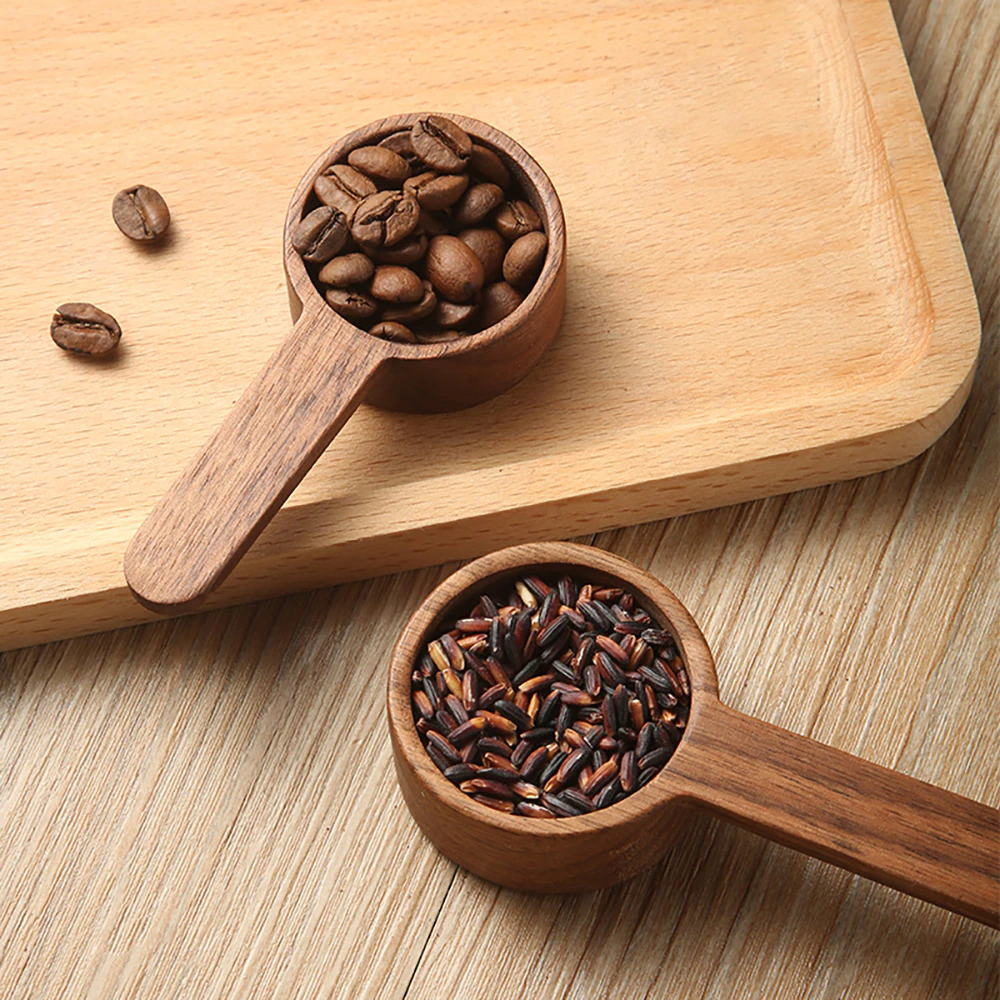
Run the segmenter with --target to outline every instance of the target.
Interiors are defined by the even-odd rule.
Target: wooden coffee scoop
[[[456,410],[488,400],[514,385],[536,364],[558,331],[565,304],[565,226],[559,198],[544,171],[515,141],[487,124],[463,116],[448,115],[480,144],[500,153],[541,219],[548,238],[548,255],[534,287],[514,313],[480,333],[441,344],[389,343],[356,328],[333,311],[316,288],[292,242],[292,230],[312,205],[314,181],[330,164],[346,160],[347,152],[408,128],[424,115],[413,114],[380,120],[344,137],[315,161],[295,191],[286,217],[283,254],[296,325],[203,449],[155,507],[130,543],[124,562],[125,577],[136,598],[148,608],[163,613],[193,609],[229,573],[363,400],[385,409],[421,412]]]
[[[1000,926],[1000,811],[744,715],[720,703],[714,662],[706,640],[682,603],[654,578],[627,561],[598,549],[565,543],[539,543],[505,549],[472,562],[445,580],[413,614],[394,649],[388,685],[388,717],[399,783],[410,812],[433,843],[449,858],[487,880],[521,890],[551,892],[584,891],[621,882],[658,861],[677,837],[686,809],[703,808],[772,840],[992,926]],[[453,786],[431,761],[416,731],[410,693],[411,675],[427,645],[451,619],[464,616],[481,595],[528,573],[551,579],[567,573],[581,581],[629,589],[654,620],[671,632],[687,667],[691,688],[691,714],[677,750],[654,780],[614,805],[576,818],[540,819],[503,814],[476,802]]]

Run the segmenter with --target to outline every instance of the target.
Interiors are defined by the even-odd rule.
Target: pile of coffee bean
[[[578,583],[568,575],[550,583],[529,574],[497,600],[484,593],[468,613],[429,643],[410,679],[415,724],[430,757],[446,777],[477,802],[500,811],[529,817],[552,818],[580,815],[613,805],[651,781],[673,754],[683,735],[690,707],[690,679],[673,637],[638,606],[634,595],[617,587]]]
[[[330,306],[351,323],[387,340],[410,343],[441,343],[488,328],[513,312],[532,288],[544,264],[548,242],[539,217],[518,186],[500,154],[474,140],[451,119],[431,115],[373,145],[352,149],[345,162],[330,165],[316,181],[305,214],[293,231],[292,242]]]

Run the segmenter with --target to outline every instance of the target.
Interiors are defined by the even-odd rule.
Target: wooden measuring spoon
[[[625,560],[598,549],[566,543],[538,543],[505,549],[474,561],[445,580],[413,614],[394,649],[388,685],[388,716],[398,778],[406,802],[417,823],[443,854],[481,877],[515,889],[548,892],[584,891],[617,883],[655,863],[670,847],[690,806],[705,809],[777,842],[992,926],[1000,926],[1000,811],[741,714],[721,704],[713,659],[705,638],[682,603],[656,579]],[[418,739],[410,698],[410,673],[445,619],[464,616],[477,597],[530,572],[545,577],[568,573],[584,580],[630,589],[650,615],[671,632],[687,666],[692,689],[690,717],[679,747],[660,773],[643,788],[613,806],[577,818],[539,819],[508,815],[478,804],[443,777]]]
[[[190,611],[225,578],[363,400],[381,408],[417,412],[456,410],[488,400],[516,384],[538,361],[558,331],[565,304],[565,226],[560,202],[550,179],[522,147],[483,121],[447,114],[478,142],[500,154],[540,217],[548,237],[548,254],[535,286],[512,315],[480,333],[448,343],[423,345],[385,342],[351,325],[328,306],[292,245],[291,234],[298,221],[317,204],[312,185],[329,164],[346,160],[347,152],[413,126],[420,113],[382,119],[344,137],[314,161],[293,194],[284,228],[284,260],[295,326],[200,453],[157,504],[130,543],[124,562],[125,577],[137,600],[156,612]]]

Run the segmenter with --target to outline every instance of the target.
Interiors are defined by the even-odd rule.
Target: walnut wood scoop
[[[582,891],[618,883],[656,862],[672,845],[688,807],[702,808],[774,841],[992,926],[1000,926],[1000,811],[741,714],[721,704],[713,658],[703,635],[682,603],[656,579],[625,560],[600,550],[566,543],[520,545],[478,559],[449,577],[424,601],[407,624],[393,652],[388,689],[388,716],[399,782],[408,807],[421,828],[444,855],[483,878],[515,889],[546,892]],[[410,676],[428,642],[447,618],[461,617],[480,595],[529,571],[544,577],[569,573],[596,583],[629,588],[652,617],[672,633],[686,664],[692,688],[689,722],[676,752],[653,781],[615,805],[577,818],[544,819],[513,816],[487,808],[460,792],[438,770],[419,741],[410,700]]]
[[[395,132],[412,126],[421,115],[413,114],[380,120],[344,137],[315,161],[294,192],[284,226],[284,260],[295,326],[200,453],[157,504],[130,543],[124,559],[125,579],[143,606],[162,613],[192,610],[226,577],[363,400],[385,409],[419,412],[456,410],[488,400],[516,384],[536,364],[558,331],[565,304],[565,224],[559,198],[544,171],[515,141],[487,124],[459,115],[447,115],[478,141],[501,155],[540,217],[548,237],[548,255],[534,287],[514,313],[480,333],[449,343],[420,345],[387,342],[354,327],[332,310],[317,290],[291,240],[292,229],[313,205],[312,187],[317,176],[356,147],[376,143]]]

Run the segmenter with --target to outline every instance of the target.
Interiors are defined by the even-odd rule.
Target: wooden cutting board
[[[407,110],[456,111],[491,122],[525,145],[549,173],[562,197],[568,229],[568,308],[560,337],[538,368],[511,393],[468,412],[423,416],[359,410],[212,602],[230,603],[472,555],[517,541],[559,537],[730,503],[880,470],[918,455],[951,423],[966,397],[979,345],[978,313],[966,265],[888,6],[883,0],[539,3],[495,7],[463,1],[413,5],[159,0],[132,7],[102,0],[67,7],[52,0],[8,0],[0,10],[5,55],[0,77],[4,161],[0,169],[2,356],[0,360],[0,648],[145,621],[123,583],[121,555],[137,526],[289,330],[280,229],[287,202],[305,167],[338,136],[372,119]],[[86,299],[115,314],[125,332],[117,361],[98,365],[63,354],[49,341],[48,324],[56,305]],[[116,190],[141,181],[160,189],[173,211],[172,239],[159,250],[133,246],[114,229],[109,210]]]

